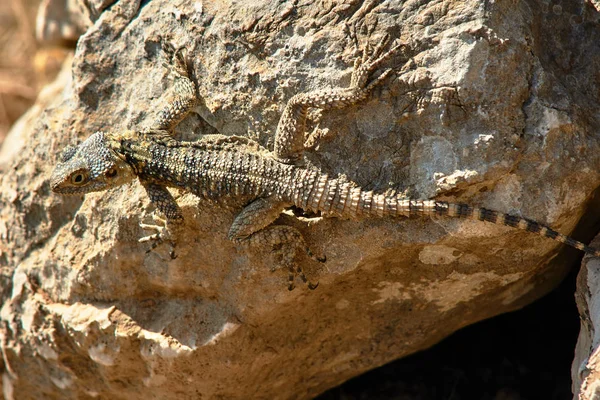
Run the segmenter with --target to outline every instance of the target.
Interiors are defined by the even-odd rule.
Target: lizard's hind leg
[[[166,60],[162,65],[172,72],[175,78],[173,89],[163,100],[164,104],[158,113],[158,115],[149,128],[144,132],[151,135],[153,131],[167,131],[172,135],[175,128],[189,113],[195,107],[197,100],[197,91],[195,83],[192,80],[192,75],[191,71],[192,67],[186,48],[174,48],[170,42],[162,41],[162,51]]]
[[[297,249],[303,249],[311,258],[322,261],[315,257],[308,247],[300,231],[293,227],[282,225],[271,226],[278,217],[284,208],[290,204],[266,199],[260,198],[247,205],[235,219],[229,231],[228,238],[237,243],[263,247],[270,247],[276,249],[275,252],[280,260],[280,265],[287,268],[289,272],[289,280],[288,289],[293,290],[295,277],[299,276],[310,289],[315,289],[318,285],[310,282],[306,277],[300,266],[294,264]]]
[[[304,149],[307,111],[311,107],[324,110],[347,107],[365,99],[375,86],[379,85],[385,78],[391,74],[392,69],[385,69],[378,76],[373,76],[382,62],[395,53],[403,45],[397,45],[383,54],[383,50],[390,39],[385,35],[369,56],[367,46],[365,46],[362,57],[355,60],[350,86],[346,88],[333,88],[298,94],[292,97],[287,104],[279,121],[275,137],[274,154],[280,160],[287,163],[293,163],[301,157]]]

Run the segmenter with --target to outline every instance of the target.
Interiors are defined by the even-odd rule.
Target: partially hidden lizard
[[[228,238],[234,242],[271,246],[283,246],[282,264],[289,269],[289,290],[293,289],[295,276],[299,275],[311,289],[317,287],[308,281],[300,268],[294,266],[293,260],[297,249],[303,249],[312,256],[299,230],[291,226],[271,225],[284,209],[294,206],[326,216],[355,219],[364,217],[413,216],[443,216],[484,221],[528,231],[557,241],[598,257],[600,251],[532,220],[488,209],[434,200],[416,200],[393,194],[362,190],[358,185],[341,177],[334,178],[302,163],[305,139],[305,127],[308,109],[312,107],[324,110],[347,107],[367,98],[373,88],[381,83],[393,70],[386,69],[377,74],[378,67],[398,49],[399,45],[383,53],[388,38],[383,38],[369,56],[367,47],[355,63],[349,87],[322,90],[294,95],[288,102],[279,121],[272,153],[253,141],[240,137],[225,137],[218,139],[202,139],[196,142],[180,141],[173,138],[174,127],[196,106],[197,88],[191,78],[190,64],[182,49],[175,50],[171,45],[162,45],[175,74],[174,97],[162,110],[151,128],[138,131],[112,132],[96,132],[77,147],[67,146],[51,177],[51,187],[54,192],[65,194],[80,194],[109,189],[139,179],[155,207],[165,215],[169,225],[182,222],[182,212],[167,187],[183,189],[200,197],[214,200],[231,197],[241,200],[245,205],[230,227]]]

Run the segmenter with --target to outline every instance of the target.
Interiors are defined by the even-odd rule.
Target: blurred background
[[[0,0],[0,146],[12,124],[33,104],[41,88],[53,80],[67,55],[74,47],[73,41],[55,40],[41,32],[36,38],[36,17],[40,11],[43,16],[47,9],[41,10],[42,0]]]

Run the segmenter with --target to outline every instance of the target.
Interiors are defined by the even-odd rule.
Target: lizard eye
[[[114,178],[117,174],[117,170],[114,168],[110,168],[105,174],[106,177],[109,178]]]
[[[79,185],[83,184],[86,180],[84,173],[80,172],[71,176],[71,182],[76,185]]]

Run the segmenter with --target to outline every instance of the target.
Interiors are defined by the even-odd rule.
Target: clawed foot
[[[303,270],[294,260],[296,252],[288,247],[284,245],[279,250],[273,250],[279,260],[276,264],[281,267],[288,269],[288,290],[291,291],[295,288],[295,280],[297,276],[304,282],[311,291],[318,287],[319,283],[312,283],[306,276]],[[315,256],[309,248],[304,244],[304,250],[309,257],[318,262],[325,262],[325,256]],[[278,269],[278,267],[272,267],[272,271]]]
[[[177,73],[185,77],[189,77],[189,72],[188,67],[189,61],[187,57],[187,50],[185,47],[181,47],[175,48],[171,42],[165,40],[161,40],[161,48],[164,54],[165,61],[163,61],[163,66],[167,69],[174,68]]]
[[[302,267],[297,266],[295,272],[293,267],[290,267],[288,290],[291,291],[295,288],[295,284],[294,281],[296,276],[299,276],[311,291],[312,290],[316,289],[318,287],[319,283],[314,284],[307,279],[304,273],[301,268]]]
[[[155,214],[152,214],[152,218],[155,224],[150,224],[140,223],[139,225],[143,230],[155,231],[151,234],[143,237],[138,240],[139,243],[151,242],[151,247],[145,253],[149,253],[161,244],[167,242],[171,244],[172,249],[170,253],[172,259],[177,258],[174,252],[175,242],[173,238],[174,236],[167,226],[167,220]]]
[[[295,279],[298,275],[311,291],[317,288],[319,283],[318,281],[316,284],[309,281],[301,267],[298,264],[294,269],[294,265],[289,265],[288,268],[289,273],[288,278],[289,279],[288,284],[288,290],[290,291],[294,290],[295,286]]]
[[[324,255],[317,255],[313,254],[313,253],[307,245],[305,248],[305,250],[306,254],[312,259],[315,261],[322,263],[326,262],[326,256]]]
[[[403,46],[402,44],[398,44],[383,54],[383,50],[389,41],[389,35],[385,35],[380,41],[369,56],[369,46],[368,44],[364,46],[362,57],[356,59],[351,79],[351,87],[359,88],[367,92],[371,90],[389,76],[393,70],[390,68],[383,70],[382,73],[370,82],[368,81],[374,71],[378,68],[381,63],[387,59]]]
[[[288,290],[293,290],[295,286],[294,281],[298,275],[309,289],[313,290],[319,285],[309,281],[305,275],[302,269],[295,261],[296,255],[298,250],[304,250],[308,256],[317,261],[321,262],[325,262],[325,257],[315,256],[308,247],[300,231],[294,227],[283,225],[271,225],[246,237],[237,237],[230,233],[230,239],[237,243],[252,246],[257,246],[263,249],[271,249],[273,256],[272,272],[285,267],[289,272],[289,277]]]

